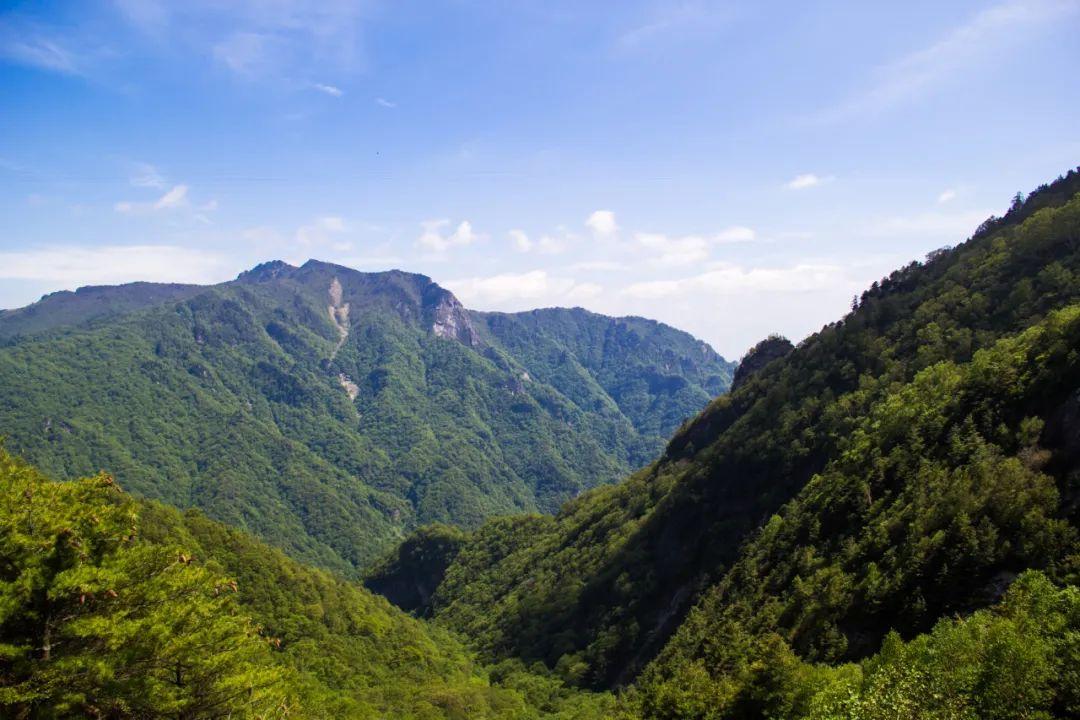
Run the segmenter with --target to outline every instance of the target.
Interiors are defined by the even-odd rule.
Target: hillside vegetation
[[[850,314],[752,372],[677,432],[659,460],[618,485],[596,489],[566,504],[555,518],[536,515],[494,520],[458,541],[437,572],[443,578],[417,610],[470,637],[487,656],[541,660],[571,682],[600,689],[638,682],[633,693],[649,717],[787,716],[760,701],[758,683],[781,682],[765,670],[785,657],[800,667],[819,668],[869,657],[893,631],[906,639],[931,630],[939,620],[994,603],[1020,572],[1036,567],[1054,582],[1072,586],[1078,579],[1077,521],[1080,442],[1080,174],[1073,172],[987,222],[966,242],[897,271],[864,293]],[[392,587],[395,574],[412,570],[407,557],[429,556],[415,548],[382,563],[370,582]],[[899,641],[884,646],[899,658]]]
[[[613,319],[579,310],[544,310],[514,315],[470,313],[448,292],[424,277],[400,272],[368,274],[313,261],[298,269],[280,262],[261,265],[232,282],[212,287],[137,284],[51,295],[31,307],[0,314],[0,424],[11,448],[57,478],[74,477],[108,469],[132,493],[183,508],[198,507],[214,518],[249,531],[307,562],[351,574],[417,525],[436,521],[472,528],[494,514],[555,511],[562,501],[647,463],[681,421],[697,412],[730,382],[731,366],[706,345],[670,327],[638,318]]]
[[[610,696],[572,692],[551,676],[533,674],[516,662],[489,669],[479,665],[456,637],[408,617],[377,596],[321,570],[307,568],[240,531],[213,522],[194,509],[184,513],[161,505],[131,500],[108,474],[56,484],[0,449],[0,716],[15,718],[105,717],[254,718],[542,718],[603,718],[614,703]]]

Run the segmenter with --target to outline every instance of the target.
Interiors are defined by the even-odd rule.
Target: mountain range
[[[278,261],[261,264],[228,283],[212,286],[141,283],[54,293],[25,308],[0,313],[0,423],[10,448],[55,477],[75,477],[106,468],[132,493],[181,507],[202,507],[211,517],[250,531],[304,561],[351,575],[415,526],[435,521],[473,528],[491,516],[525,512],[554,512],[563,501],[647,463],[677,426],[730,384],[733,366],[698,339],[642,317],[610,318],[578,309],[552,309],[512,314],[471,312],[428,277],[401,272],[365,273],[313,260],[298,268]]]
[[[902,267],[861,293],[849,313],[795,345],[771,335],[753,348],[735,370],[690,337],[654,323],[557,309],[512,315],[470,313],[428,278],[403,273],[363,274],[320,263],[266,264],[213,288],[141,285],[57,295],[1,317],[2,421],[18,451],[65,478],[101,461],[117,471],[58,482],[0,448],[0,711],[13,717],[162,717],[651,720],[797,719],[832,720],[1071,718],[1080,716],[1080,175],[1073,170],[984,222],[967,241]],[[712,387],[718,394],[684,422],[680,405]],[[672,435],[647,465],[632,469],[656,433]],[[475,477],[484,462],[510,470]],[[616,484],[605,473],[618,465],[629,474]]]

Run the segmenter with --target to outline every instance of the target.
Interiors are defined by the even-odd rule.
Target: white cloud
[[[601,295],[604,288],[593,283],[578,282],[570,278],[554,277],[542,270],[535,270],[523,273],[509,273],[486,277],[478,277],[448,281],[444,284],[464,303],[471,307],[508,310],[515,310],[547,305],[573,304],[583,302]]]
[[[182,184],[175,186],[164,194],[155,202],[153,208],[159,210],[180,207],[187,204],[187,197],[188,187]]]
[[[9,31],[0,36],[0,56],[21,64],[69,75],[82,75],[79,61],[74,53],[53,40],[42,37],[20,37],[13,31]]]
[[[482,237],[473,230],[471,223],[466,220],[460,222],[450,234],[444,234],[443,229],[450,226],[450,221],[445,219],[423,221],[421,224],[422,232],[417,240],[417,244],[435,253],[442,253],[453,247],[471,245]]]
[[[674,237],[656,233],[639,233],[634,236],[637,246],[652,255],[652,261],[664,266],[679,266],[699,263],[707,259],[713,247],[717,245],[751,242],[755,240],[756,234],[752,229],[744,226],[731,226],[712,236],[693,235]]]
[[[561,254],[567,250],[570,239],[567,235],[559,236],[543,235],[537,243],[537,249],[541,254],[554,255]]]
[[[957,192],[953,189],[950,188],[945,190],[938,196],[937,200],[938,204],[943,204],[951,201],[957,196]]]
[[[786,294],[828,289],[845,282],[845,272],[842,266],[835,264],[802,264],[786,267],[760,267],[750,268],[728,263],[719,263],[705,273],[672,280],[649,281],[632,284],[623,289],[623,293],[629,296],[646,299],[657,299],[681,295],[733,295],[749,292],[762,292]]]
[[[792,190],[799,190],[811,188],[832,180],[831,176],[822,177],[812,173],[807,173],[798,175],[794,178],[785,184],[786,188]]]
[[[119,213],[132,215],[150,213],[158,211],[172,210],[188,206],[188,186],[181,184],[173,187],[162,195],[155,201],[151,202],[118,201],[114,205],[114,210]]]
[[[0,279],[25,280],[51,282],[63,287],[91,284],[111,284],[135,281],[180,282],[204,283],[225,280],[231,275],[229,265],[222,256],[201,250],[169,245],[137,245],[127,246],[112,245],[92,247],[57,246],[24,251],[0,252]]]
[[[630,269],[626,263],[620,261],[600,260],[594,261],[584,261],[571,264],[566,269],[576,272],[580,271],[583,272],[600,271],[605,272],[624,271]]]
[[[392,109],[397,107],[397,103],[388,100],[382,97],[375,97],[375,103],[379,106]]]
[[[874,83],[870,89],[822,115],[821,120],[831,121],[865,113],[886,111],[921,96],[948,80],[976,69],[985,63],[1012,56],[1007,53],[1009,47],[1026,41],[1031,31],[1042,29],[1076,12],[1080,5],[1074,0],[1010,0],[982,10],[934,44],[911,53],[877,70]]]
[[[344,95],[344,91],[337,87],[332,85],[319,83],[314,83],[313,88],[321,92],[331,96],[340,98]]]
[[[528,252],[532,249],[533,243],[525,232],[519,229],[513,229],[508,232],[509,237],[513,243],[515,248],[518,252]]]
[[[753,229],[745,226],[733,226],[722,230],[715,235],[714,241],[720,244],[728,244],[752,242],[756,239],[756,234]]]
[[[512,230],[508,232],[518,251],[523,253],[535,251],[540,254],[547,255],[556,255],[564,253],[573,241],[577,239],[575,235],[568,233],[564,227],[559,226],[557,235],[545,234],[535,241],[530,238],[522,230]]]
[[[590,214],[585,223],[585,224],[597,237],[611,237],[618,231],[618,227],[615,218],[614,212],[607,210],[597,210]]]
[[[738,358],[747,348],[770,332],[780,332],[795,341],[841,317],[848,308],[852,297],[902,263],[906,258],[894,256],[853,257],[849,254],[839,258],[806,259],[789,263],[775,262],[769,263],[719,262],[707,265],[705,270],[629,284],[594,300],[595,309],[610,314],[641,314],[673,325],[705,340],[728,358]]]
[[[667,266],[685,265],[700,262],[707,258],[709,253],[707,240],[700,236],[689,236],[674,238],[661,234],[651,233],[637,233],[634,240],[640,247],[653,254],[655,262]]]

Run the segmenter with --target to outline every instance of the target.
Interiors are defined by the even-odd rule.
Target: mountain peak
[[[772,334],[759,342],[746,353],[735,370],[731,389],[735,390],[742,385],[753,375],[775,360],[784,357],[794,350],[794,345],[786,338],[777,334]]]
[[[295,272],[297,268],[281,260],[271,260],[257,265],[250,269],[239,274],[236,279],[240,281],[263,282],[287,276]]]

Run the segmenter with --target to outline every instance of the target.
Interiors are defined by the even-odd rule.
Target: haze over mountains
[[[587,488],[614,481],[652,459],[675,428],[730,385],[733,366],[701,342],[671,327],[640,318],[610,318],[579,310],[551,309],[512,314],[470,312],[428,277],[396,271],[370,274],[312,260],[298,268],[276,261],[256,266],[231,282],[213,286],[138,283],[55,293],[30,306],[0,314],[0,424],[10,447],[56,477],[74,477],[107,467],[127,490],[177,506],[202,508],[212,517],[251,531],[302,560],[351,574],[416,525],[437,521],[473,528],[491,515],[553,510]]]

